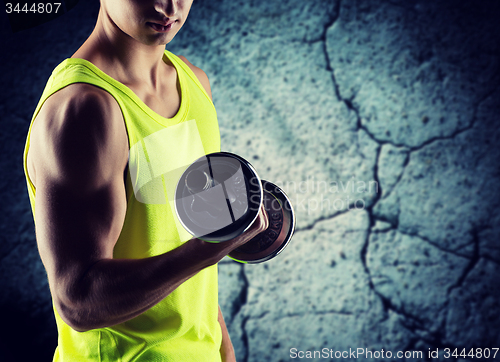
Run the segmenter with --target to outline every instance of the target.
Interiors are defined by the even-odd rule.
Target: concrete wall
[[[223,150],[240,154],[253,164],[262,178],[278,183],[288,192],[297,211],[297,232],[288,248],[278,257],[265,264],[243,266],[225,259],[220,265],[220,302],[240,361],[289,361],[295,351],[367,349],[373,352],[391,351],[396,361],[396,351],[440,351],[440,359],[445,361],[444,348],[500,348],[500,294],[498,278],[500,271],[499,125],[500,97],[500,9],[498,1],[336,0],[296,1],[196,0],[187,25],[167,48],[186,57],[209,75],[220,124]],[[66,15],[50,23],[14,34],[3,24],[0,84],[1,160],[0,289],[1,323],[0,356],[9,360],[49,360],[57,340],[45,273],[38,256],[22,170],[21,157],[29,120],[51,70],[78,47],[94,27],[98,4],[95,0],[81,2]],[[359,356],[359,360],[379,360],[376,356]],[[349,358],[324,358],[320,360],[341,360]]]

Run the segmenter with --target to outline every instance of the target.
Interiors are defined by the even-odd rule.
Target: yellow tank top
[[[49,79],[33,116],[32,123],[47,98],[62,88],[74,83],[88,83],[104,89],[114,97],[121,108],[127,131],[130,149],[126,184],[127,196],[127,210],[123,227],[114,250],[114,258],[144,258],[161,254],[176,248],[191,237],[181,226],[173,210],[174,191],[181,172],[192,162],[204,154],[220,151],[220,137],[215,108],[200,82],[188,66],[172,53],[165,51],[163,61],[170,60],[176,69],[181,90],[181,106],[174,118],[167,119],[154,112],[126,86],[107,75],[91,63],[82,59],[68,58],[56,67]],[[76,332],[63,321],[54,307],[59,338],[53,361],[145,361],[149,362],[160,361],[220,361],[221,330],[218,322],[217,269],[215,265],[205,269],[184,283],[162,301],[144,313],[124,323],[110,327],[82,332]],[[32,210],[34,215],[36,191],[28,176],[26,162],[30,141],[30,133],[28,133],[24,155],[24,166]]]

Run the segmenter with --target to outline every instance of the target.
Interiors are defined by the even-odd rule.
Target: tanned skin
[[[75,330],[82,331],[110,326],[130,320],[160,302],[184,282],[206,267],[216,264],[226,255],[267,228],[268,222],[263,210],[247,232],[231,241],[215,244],[193,239],[165,254],[144,259],[113,259],[113,250],[123,225],[127,206],[124,179],[128,158],[129,145],[122,113],[117,103],[110,94],[93,85],[78,83],[64,88],[48,98],[37,116],[32,128],[27,163],[29,176],[36,188],[35,214],[37,242],[42,261],[46,269],[54,303],[62,319]],[[180,91],[175,68],[162,60],[164,48],[182,26],[189,12],[193,0],[101,0],[101,8],[94,32],[72,57],[88,60],[109,75],[132,89],[152,110],[169,119],[176,114],[180,105]],[[218,319],[221,326],[223,338],[221,353],[223,361],[235,361],[234,352],[220,308]],[[181,57],[195,73],[211,98],[210,84],[205,73]],[[169,24],[170,30],[166,32],[155,31],[155,24]]]

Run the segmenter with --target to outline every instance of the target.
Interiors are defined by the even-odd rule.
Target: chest
[[[145,89],[145,87],[129,85],[129,88],[152,110],[156,113],[165,118],[173,118],[179,110],[181,103],[181,89],[177,77],[174,79],[167,79],[160,85],[158,90]]]

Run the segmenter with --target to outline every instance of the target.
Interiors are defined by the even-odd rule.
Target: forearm
[[[192,239],[176,249],[161,255],[144,259],[105,259],[97,261],[82,275],[76,280],[69,282],[56,299],[56,306],[64,320],[75,329],[81,331],[114,325],[128,320],[142,313],[156,304],[166,297],[184,282],[205,268],[216,263],[225,255],[227,246],[220,244],[209,244],[197,239]]]

